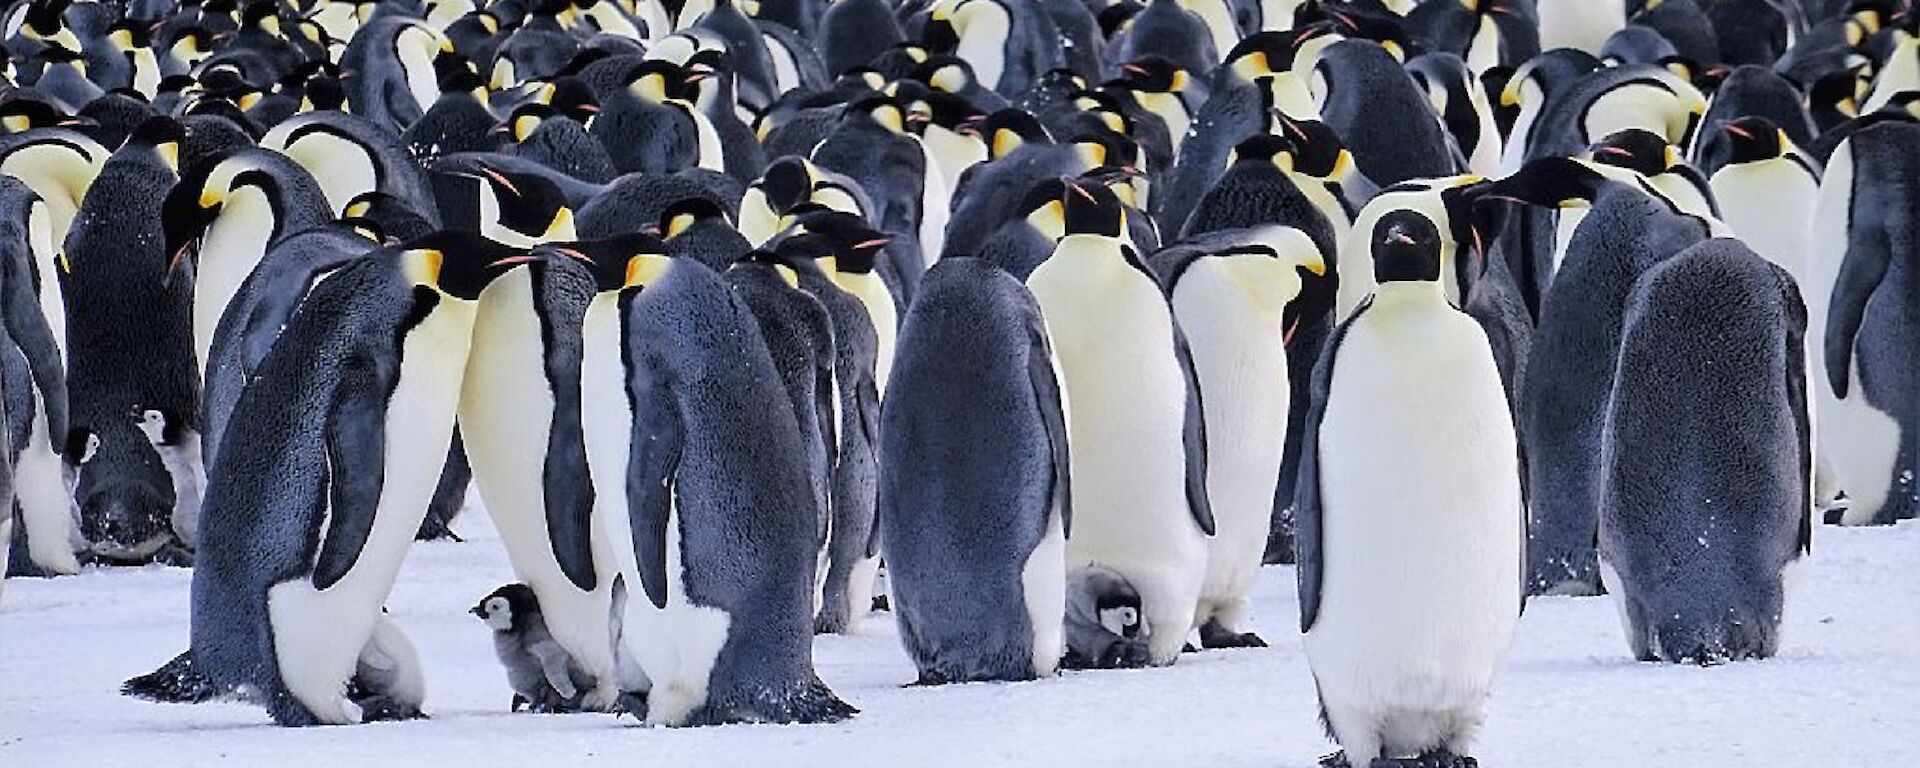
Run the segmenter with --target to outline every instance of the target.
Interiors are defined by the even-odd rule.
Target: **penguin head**
[[[1607,178],[1582,161],[1569,158],[1548,157],[1529,162],[1519,171],[1488,186],[1484,191],[1486,198],[1552,208],[1581,208],[1589,206]]]
[[[662,210],[657,225],[657,234],[669,241],[679,237],[703,222],[717,222],[731,227],[731,218],[721,205],[705,197],[686,197],[671,203]]]
[[[1328,265],[1325,257],[1306,234],[1295,228],[1277,225],[1269,225],[1246,231],[1246,237],[1219,250],[1208,253],[1206,257],[1219,259],[1225,275],[1251,300],[1259,305],[1297,309],[1289,304],[1315,304],[1317,309],[1331,308],[1337,295],[1331,280],[1325,279]],[[1283,338],[1283,344],[1288,343],[1301,313],[1283,311],[1284,327],[1290,330]],[[1300,290],[1311,283],[1318,290],[1323,282],[1329,284],[1309,297]]]
[[[1077,179],[1066,182],[1062,196],[1063,238],[1078,235],[1089,235],[1119,239],[1128,237],[1126,208],[1112,190],[1097,181]]]
[[[1681,162],[1678,149],[1669,144],[1664,137],[1645,129],[1633,128],[1613,133],[1591,147],[1592,159],[1598,164],[1628,169],[1643,176],[1651,177],[1665,173]]]
[[[928,57],[915,68],[910,75],[914,79],[925,84],[934,90],[952,94],[964,94],[976,87],[976,77],[973,69],[969,63],[959,57],[948,54],[941,54]]]
[[[550,96],[550,105],[561,114],[585,126],[590,125],[591,120],[599,114],[600,108],[597,97],[590,86],[581,78],[574,76],[557,77],[553,82],[553,90]]]
[[[443,230],[406,242],[397,253],[400,272],[413,284],[461,301],[475,301],[493,280],[531,261],[528,251],[503,244],[473,232]]]
[[[1270,164],[1284,171],[1291,171],[1296,167],[1295,146],[1293,141],[1285,136],[1269,134],[1258,134],[1238,143],[1229,153],[1227,167],[1231,168],[1243,163],[1253,163]]]
[[[1723,124],[1721,128],[1728,138],[1731,154],[1729,162],[1735,164],[1759,162],[1785,156],[1791,149],[1791,140],[1784,131],[1768,118],[1760,116],[1748,116]]]
[[[985,120],[986,114],[978,109],[972,102],[958,95],[934,90],[916,101],[910,111],[911,114],[924,114],[925,122],[920,125],[923,134],[926,129],[937,127],[951,133],[977,137],[978,126]]]
[[[429,234],[435,229],[413,206],[400,198],[389,193],[375,190],[362,193],[351,199],[342,209],[341,219],[369,223],[377,239],[387,244],[409,241]]]
[[[1137,169],[1142,163],[1140,147],[1130,139],[1117,132],[1101,129],[1095,129],[1073,137],[1068,141],[1075,146],[1084,165],[1081,172],[1103,167],[1115,167]]]
[[[1096,16],[1096,22],[1101,30],[1103,39],[1112,40],[1120,32],[1128,28],[1133,18],[1145,7],[1141,4],[1136,2],[1114,2],[1099,11]]]
[[[1290,144],[1292,171],[1327,181],[1340,181],[1349,177],[1357,168],[1352,155],[1337,132],[1323,122],[1315,120],[1294,120],[1282,114],[1277,116],[1282,131]]]
[[[532,102],[517,106],[507,118],[495,127],[494,132],[506,135],[513,143],[524,142],[538,129],[542,122],[559,114],[556,109],[546,104]]]
[[[815,176],[809,162],[804,158],[797,156],[787,156],[768,165],[760,180],[756,184],[765,196],[769,209],[778,214],[784,214],[809,199],[814,191]]]
[[[205,231],[219,216],[228,196],[241,186],[257,185],[276,193],[279,183],[264,172],[249,167],[250,163],[222,158],[213,158],[198,164],[174,184],[162,203],[161,214],[166,252],[170,259],[169,270],[176,270],[189,263]]]
[[[629,70],[626,80],[629,91],[644,100],[655,103],[663,103],[669,100],[691,101],[697,94],[688,80],[693,76],[681,65],[661,59],[650,59],[636,64]]]
[[[642,232],[630,232],[599,240],[537,245],[533,253],[550,258],[554,256],[570,258],[583,264],[594,277],[597,291],[603,293],[644,286],[655,280],[667,265],[667,243],[658,236]]]
[[[124,54],[131,54],[137,50],[151,47],[154,26],[134,19],[123,18],[114,22],[108,29],[106,37],[111,46],[118,52]]]
[[[1325,25],[1308,25],[1285,31],[1264,31],[1245,37],[1222,57],[1222,66],[1241,82],[1251,83],[1262,77],[1289,71],[1293,68],[1294,60],[1302,45],[1312,40],[1332,34]]]
[[[1395,282],[1439,282],[1441,275],[1441,234],[1432,219],[1416,211],[1403,209],[1388,212],[1377,221],[1370,239],[1376,281],[1383,285]]]
[[[464,56],[451,50],[444,50],[435,56],[432,63],[439,89],[443,93],[472,93],[487,88],[488,83],[482,79],[472,63]]]
[[[151,149],[163,163],[177,172],[179,165],[179,149],[185,138],[184,129],[178,121],[166,116],[154,116],[141,123],[128,137],[126,147],[142,147]]]
[[[62,16],[70,3],[63,0],[53,0],[49,2],[31,2],[27,4],[18,32],[24,37],[51,46],[57,46],[72,51],[81,50],[83,46],[77,35],[65,25]]]
[[[1066,235],[1066,201],[1071,183],[1068,178],[1050,178],[1035,183],[1028,191],[1016,210],[1027,225],[1047,239],[1056,241]]]
[[[1101,185],[1113,193],[1123,206],[1137,211],[1146,209],[1151,182],[1147,175],[1138,169],[1124,166],[1102,166],[1083,173],[1080,178],[1088,182]]]
[[[499,588],[484,598],[476,605],[469,612],[486,623],[489,628],[499,633],[519,632],[525,629],[528,621],[540,612],[537,597],[531,588],[521,583],[512,583]]]
[[[147,437],[154,446],[177,446],[181,444],[188,426],[180,413],[172,409],[154,408],[136,408],[133,415],[136,425]]]
[[[843,120],[860,123],[869,121],[896,135],[906,135],[909,131],[908,115],[903,106],[890,96],[882,94],[874,94],[855,100],[847,105],[843,114]]]
[[[484,163],[476,163],[472,172],[462,174],[479,181],[481,231],[504,241],[532,241],[514,243],[528,246],[532,242],[574,239],[573,214],[562,191],[555,182],[542,175],[501,170]]]
[[[891,242],[888,236],[872,228],[866,220],[859,216],[806,203],[781,239],[775,243],[775,252],[788,259],[804,258],[813,259],[829,274],[870,274],[875,267],[880,253]]]
[[[1032,114],[1022,109],[1010,107],[989,114],[979,126],[978,130],[988,149],[989,158],[997,160],[1006,156],[1022,146],[1029,144],[1050,144],[1053,140],[1044,125]]]
[[[1175,93],[1184,91],[1193,84],[1191,75],[1177,64],[1161,56],[1149,55],[1120,65],[1120,80],[1131,89],[1151,93]]]
[[[55,127],[77,128],[85,126],[92,121],[68,115],[59,108],[45,101],[21,96],[16,92],[12,98],[0,104],[0,129],[7,133],[21,133],[34,128]]]

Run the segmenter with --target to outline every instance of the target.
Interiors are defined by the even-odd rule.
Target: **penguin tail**
[[[195,666],[192,650],[180,654],[153,672],[129,679],[121,687],[121,695],[159,703],[196,704],[228,698],[229,691],[216,683]]]

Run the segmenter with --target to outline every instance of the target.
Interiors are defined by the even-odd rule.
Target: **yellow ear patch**
[[[402,271],[410,282],[417,285],[437,287],[439,277],[444,260],[444,253],[435,249],[414,249],[402,253]]]
[[[658,281],[671,266],[672,260],[668,257],[655,254],[637,254],[628,260],[625,272],[625,287],[641,287]]]
[[[797,273],[790,267],[785,265],[774,265],[775,271],[788,286],[795,289],[799,289],[799,281]]]

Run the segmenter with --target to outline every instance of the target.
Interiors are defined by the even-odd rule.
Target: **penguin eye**
[[[1138,615],[1137,610],[1131,607],[1125,607],[1120,610],[1120,615],[1123,626],[1131,628],[1138,625]]]

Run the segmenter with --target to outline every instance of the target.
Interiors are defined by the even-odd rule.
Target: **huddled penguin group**
[[[1026,680],[1076,669],[1173,665],[1184,652],[1267,646],[1249,618],[1262,563],[1296,566],[1303,639],[1337,766],[1467,766],[1496,671],[1529,595],[1613,595],[1635,659],[1705,664],[1773,655],[1794,566],[1807,560],[1815,523],[1886,524],[1920,515],[1920,325],[1910,307],[1920,250],[1920,13],[1903,0],[701,0],[15,0],[0,45],[0,408],[5,408],[0,561],[10,575],[71,575],[86,565],[161,562],[194,567],[188,650],[124,690],[155,701],[252,700],[285,726],[424,717],[421,653],[383,607],[413,540],[448,536],[471,486],[495,524],[516,578],[471,608],[493,633],[516,711],[627,713],[652,725],[836,721],[856,714],[813,671],[812,636],[852,632],[884,605],[923,684]]]

